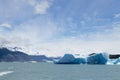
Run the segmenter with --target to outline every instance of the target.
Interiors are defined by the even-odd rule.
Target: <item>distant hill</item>
[[[6,48],[0,48],[0,62],[22,62],[31,61],[44,62],[49,61],[53,61],[54,58],[49,58],[44,55],[37,55],[39,56],[35,55],[29,55],[23,52],[17,51],[12,51]]]
[[[53,58],[49,58],[44,55],[29,55],[29,56],[31,60],[29,61],[35,61],[40,62],[53,61]]]
[[[17,61],[22,62],[31,60],[29,56],[29,55],[26,54],[22,52],[16,51],[11,51],[6,48],[0,48],[0,61],[3,62],[1,61],[8,62],[12,62]]]

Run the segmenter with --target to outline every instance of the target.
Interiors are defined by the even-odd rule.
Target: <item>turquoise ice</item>
[[[59,64],[82,64],[80,63],[85,64],[86,62],[84,58],[76,58],[71,54],[66,54],[58,61],[54,63]]]
[[[109,55],[106,53],[97,53],[92,55],[88,57],[87,58],[87,63],[90,64],[106,64],[109,58]]]

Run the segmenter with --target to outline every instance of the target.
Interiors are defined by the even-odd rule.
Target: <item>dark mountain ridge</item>
[[[6,48],[0,48],[0,62],[20,62],[33,61],[42,62],[49,61],[53,61],[54,58],[50,58],[45,56],[46,55],[29,55],[23,52],[17,51],[12,51]]]

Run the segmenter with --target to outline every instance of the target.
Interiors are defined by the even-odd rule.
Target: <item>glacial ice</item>
[[[113,62],[115,64],[120,64],[120,56],[118,59]]]
[[[109,59],[106,64],[107,65],[114,65],[113,60]]]
[[[58,61],[54,63],[59,64],[80,64],[81,63],[85,64],[86,62],[84,58],[76,58],[71,54],[66,54]]]
[[[109,55],[106,53],[95,53],[93,54],[92,54],[85,58],[77,57],[75,55],[71,54],[65,54],[62,58],[57,61],[54,61],[55,64],[102,64],[111,65],[118,64],[116,65],[120,64],[120,58],[116,59],[109,59]]]
[[[109,57],[107,53],[98,53],[91,55],[88,57],[87,58],[87,63],[90,64],[106,64],[109,58]]]

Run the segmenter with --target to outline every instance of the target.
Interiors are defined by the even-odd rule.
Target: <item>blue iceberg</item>
[[[87,61],[83,58],[76,58],[71,54],[65,54],[59,61],[53,62],[56,64],[78,64],[82,63],[85,64],[86,62]]]
[[[108,54],[106,53],[98,53],[96,54],[97,53],[90,55],[87,59],[87,63],[90,64],[106,64],[109,58]]]
[[[120,64],[120,56],[118,59],[113,62],[115,64]]]

